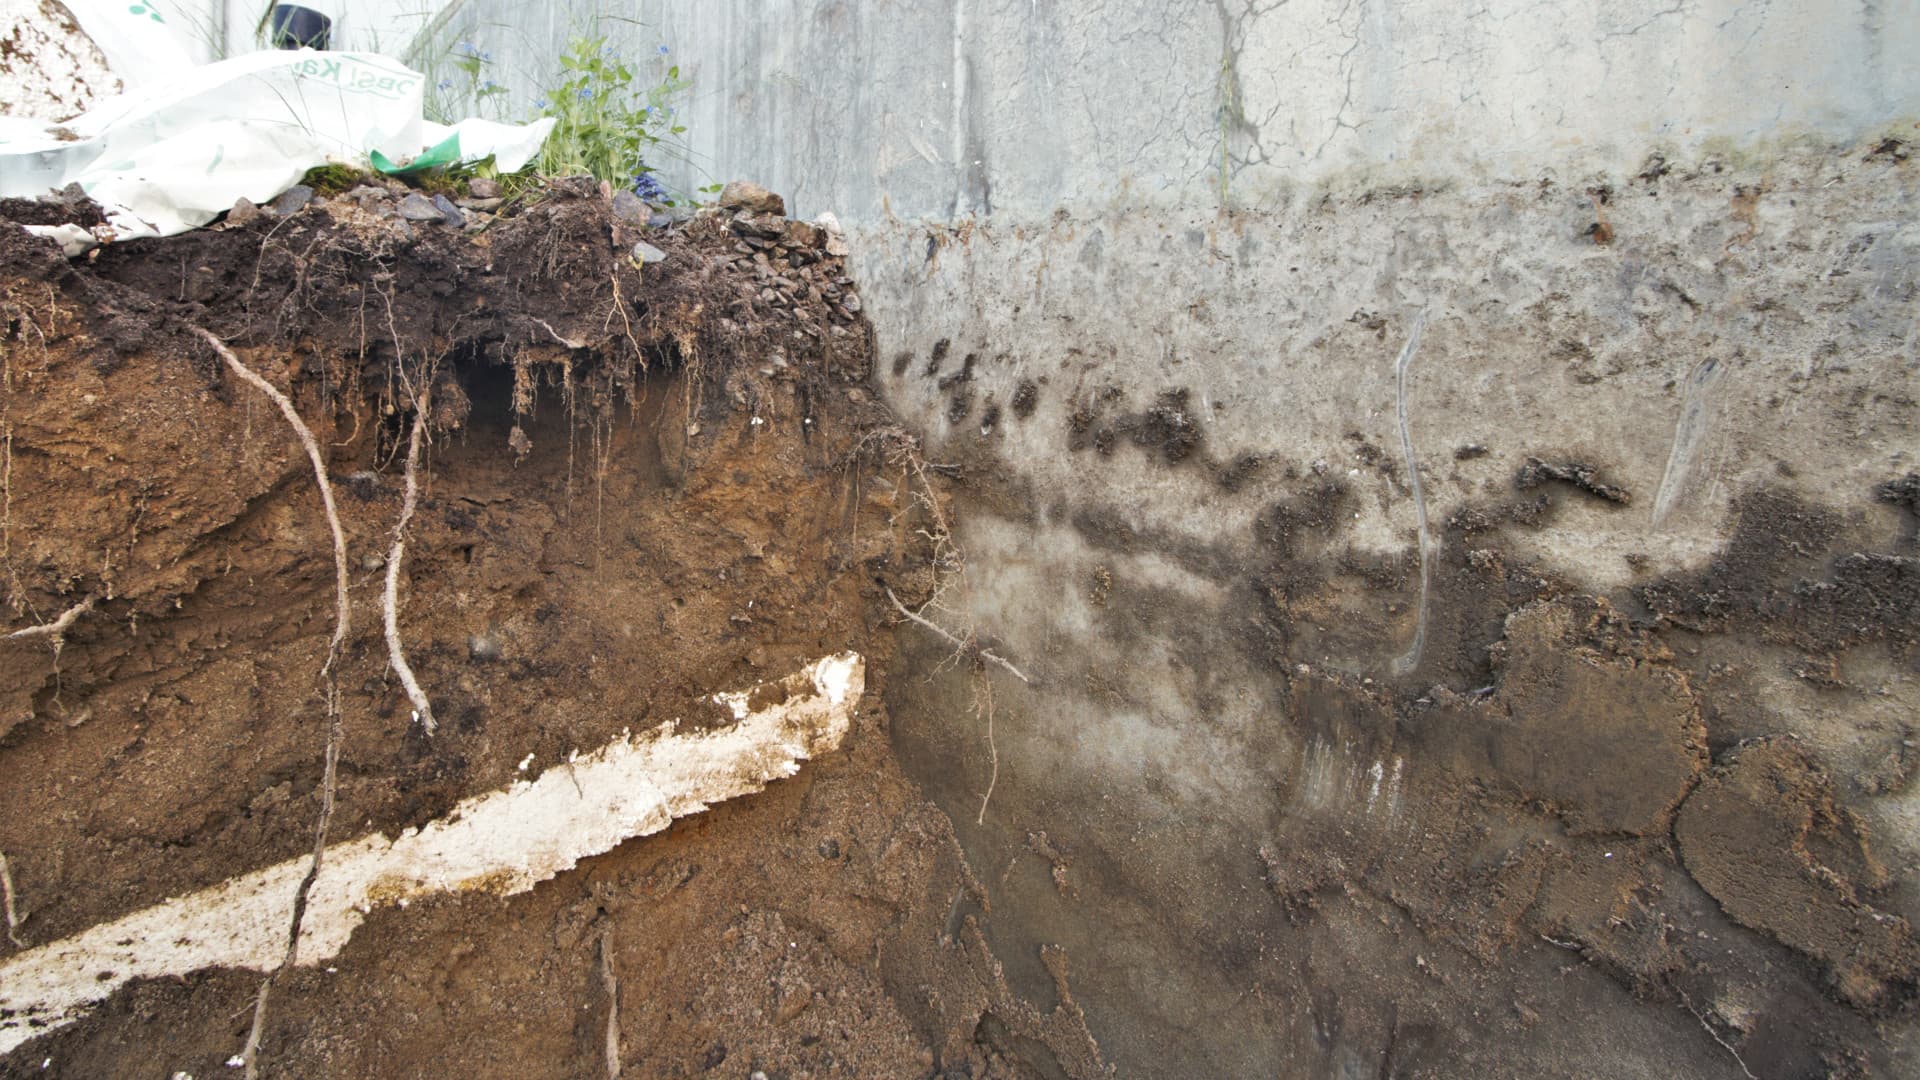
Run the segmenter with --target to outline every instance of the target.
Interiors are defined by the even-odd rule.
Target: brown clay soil
[[[400,219],[397,190],[371,187],[281,215],[259,212],[172,240],[112,245],[70,263],[48,243],[0,222],[5,630],[37,627],[85,604],[64,634],[0,639],[0,839],[15,885],[21,948],[307,852],[319,805],[326,726],[320,672],[333,626],[333,558],[314,480],[294,435],[266,398],[225,370],[201,328],[290,395],[324,447],[349,546],[352,628],[338,671],[343,740],[332,841],[421,824],[474,796],[661,721],[730,723],[707,698],[848,648],[868,657],[868,694],[842,749],[756,795],[712,808],[510,899],[471,893],[375,912],[334,961],[293,971],[275,988],[260,1059],[263,1076],[605,1076],[608,1012],[614,1010],[624,1076],[1086,1076],[1104,1073],[1058,963],[1058,1004],[1045,1014],[1013,998],[978,928],[982,905],[947,818],[905,778],[890,748],[883,692],[897,624],[884,589],[920,600],[934,584],[928,490],[911,467],[912,444],[866,390],[871,340],[840,262],[810,228],[708,215],[658,229],[623,222],[593,184],[559,182],[465,231]],[[90,1016],[0,1058],[0,1074],[28,1076],[220,1076],[243,1045],[259,973],[222,970],[127,985]],[[420,505],[406,532],[400,634],[439,724],[428,735],[390,668],[379,616],[387,550],[401,509],[407,433],[420,410],[428,416]],[[626,254],[642,238],[668,255],[642,267]]]

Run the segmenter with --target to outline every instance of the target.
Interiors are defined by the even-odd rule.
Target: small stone
[[[801,248],[813,248],[821,246],[827,238],[826,231],[813,224],[796,220],[787,222],[781,240],[788,245]]]
[[[430,221],[445,217],[434,201],[418,193],[410,193],[398,204],[398,212],[402,218],[412,221]]]
[[[847,292],[843,297],[841,301],[842,305],[850,312],[857,313],[862,310],[862,304],[857,293]]]
[[[296,185],[276,198],[271,205],[276,214],[285,217],[296,213],[305,207],[313,200],[314,192],[311,187],[304,185]]]
[[[497,181],[484,178],[472,178],[468,184],[469,194],[476,199],[493,199],[501,196],[501,187]]]
[[[728,209],[743,209],[760,213],[768,213],[784,217],[786,212],[783,197],[749,181],[735,180],[724,186],[719,202],[722,207]]]
[[[802,979],[795,988],[787,993],[776,1005],[775,1020],[777,1024],[785,1024],[790,1022],[806,1010],[812,1002],[812,987]]]
[[[246,225],[260,216],[259,208],[247,198],[241,197],[235,203],[226,218],[228,224],[238,226]]]
[[[735,215],[730,224],[730,228],[737,234],[751,238],[756,237],[775,241],[782,236],[785,230],[785,220],[775,215],[758,217],[748,212],[742,212]]]
[[[830,235],[824,249],[829,256],[838,257],[846,257],[850,250],[845,240],[837,235]]]
[[[827,839],[820,842],[817,849],[819,855],[824,859],[830,860],[837,859],[840,854],[840,847],[836,839]]]
[[[635,261],[644,264],[653,264],[665,261],[668,256],[665,251],[643,241],[635,244],[632,250],[632,256]]]
[[[465,198],[454,201],[457,206],[472,211],[494,211],[503,204],[505,199],[497,197],[488,198]]]
[[[502,654],[502,644],[498,638],[489,634],[482,633],[469,636],[468,645],[470,658],[477,662],[485,662],[499,659]]]
[[[440,213],[445,224],[456,229],[463,228],[466,222],[463,211],[458,207],[445,194],[436,194],[432,200],[432,204]]]
[[[652,216],[652,208],[634,192],[623,189],[612,196],[610,205],[613,217],[620,223],[637,226],[649,222]]]
[[[661,207],[656,205],[654,209],[656,222],[662,216],[674,223],[683,223],[691,220],[698,214],[694,207],[684,204]]]

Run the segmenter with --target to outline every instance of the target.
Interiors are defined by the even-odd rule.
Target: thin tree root
[[[605,1033],[604,1048],[605,1061],[608,1080],[619,1080],[622,1072],[620,1043],[619,998],[617,977],[614,968],[610,930],[603,930],[599,938],[599,971],[601,983],[608,1000],[608,1010]]]
[[[978,687],[975,699],[976,713],[984,712],[986,728],[986,738],[990,760],[990,773],[989,782],[983,795],[976,821],[977,825],[984,824],[984,818],[997,782],[998,770],[998,759],[994,728],[994,707],[992,697],[992,683],[983,670],[976,668]]]
[[[405,530],[416,509],[419,491],[418,466],[428,413],[427,399],[424,394],[417,400],[414,422],[412,426],[404,475],[404,495],[401,513],[394,530],[387,563],[383,605],[385,636],[391,665],[398,676],[426,733],[432,735],[437,727],[428,699],[406,659],[400,639],[398,623],[398,590],[405,552]]]
[[[48,623],[32,626],[7,634],[5,640],[21,640],[44,636],[48,639],[56,661],[65,643],[64,635],[82,615],[90,611],[98,598],[90,595],[68,609],[54,620]]]
[[[248,367],[215,335],[201,327],[192,328],[211,345],[233,374],[267,395],[277,406],[306,449],[332,535],[336,573],[336,625],[321,672],[325,685],[327,727],[321,790],[322,805],[314,826],[314,844],[309,868],[296,889],[288,933],[287,952],[277,967],[264,979],[256,996],[249,1033],[241,1055],[247,1080],[257,1080],[259,1048],[264,1032],[271,989],[281,974],[295,964],[307,898],[321,868],[337,790],[337,765],[343,729],[334,670],[350,628],[347,548],[332,489],[318,442],[287,396]]]
[[[1031,684],[1032,680],[1010,662],[989,650],[981,648],[971,638],[963,639],[907,608],[889,588],[886,592],[890,600],[901,614],[915,623],[931,631],[965,654],[976,654],[982,659],[993,663],[1007,671],[1024,683]]]
[[[18,929],[25,920],[25,916],[18,914],[16,906],[16,891],[9,863],[4,853],[0,851],[0,887],[4,893],[4,911],[7,927],[7,938],[16,948],[26,948],[28,943],[18,934]]]
[[[194,331],[208,342],[234,374],[269,397],[279,409],[300,440],[309,458],[332,536],[336,569],[336,624],[323,674],[330,672],[349,631],[349,615],[347,547],[333,491],[318,442],[287,396],[244,364],[215,334],[196,326]]]
[[[1676,987],[1676,992],[1687,1009],[1701,1025],[1715,1042],[1729,1053],[1748,1080],[1758,1080],[1734,1046],[1730,1043],[1709,1023],[1707,1019],[1693,1004],[1689,997]]]

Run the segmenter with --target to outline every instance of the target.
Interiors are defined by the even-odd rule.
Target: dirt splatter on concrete
[[[1744,745],[1725,757],[1689,798],[1675,829],[1680,853],[1688,870],[1733,918],[1816,960],[1828,974],[1835,992],[1851,1004],[1874,1009],[1898,1006],[1920,990],[1920,947],[1905,919],[1874,907],[1868,897],[1889,885],[1888,873],[1873,856],[1862,820],[1835,800],[1833,784],[1812,756],[1792,739],[1780,738]]]

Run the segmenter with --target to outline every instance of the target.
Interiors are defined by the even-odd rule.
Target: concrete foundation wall
[[[1042,1008],[1075,1002],[1125,1075],[1900,1075],[1913,1066],[1920,797],[1910,779],[1919,699],[1915,530],[1920,244],[1911,143],[1920,133],[1920,6],[1910,2],[1294,3],[735,3],[640,4],[626,49],[666,44],[698,87],[685,117],[701,179],[748,176],[849,224],[863,297],[886,358],[874,381],[939,463],[954,466],[965,573],[928,614],[956,630],[972,627],[1036,681],[940,664],[949,649],[928,635],[889,691],[900,753],[957,824],[986,894],[954,909],[979,916],[1010,978]],[[514,24],[529,55],[552,51],[574,16],[481,1],[454,13],[453,36]]]

